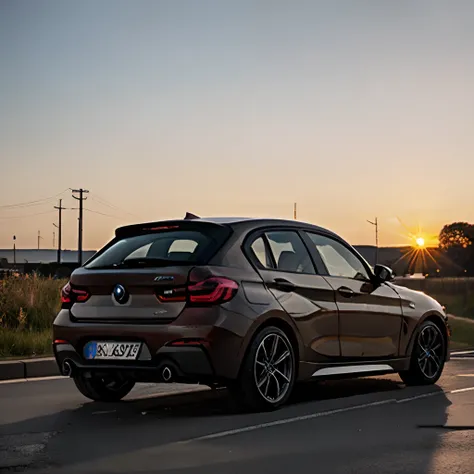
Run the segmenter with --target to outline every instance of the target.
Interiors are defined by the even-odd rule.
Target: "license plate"
[[[141,347],[141,343],[131,342],[111,342],[89,341],[84,347],[84,358],[91,360],[105,359],[118,360],[135,360],[138,356]]]

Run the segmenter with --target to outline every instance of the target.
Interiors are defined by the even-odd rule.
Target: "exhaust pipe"
[[[65,360],[62,365],[62,369],[63,375],[67,377],[71,377],[73,372],[73,364],[71,361],[67,360]]]
[[[164,382],[171,382],[173,375],[173,374],[172,370],[170,366],[165,365],[162,369],[161,374],[161,376]]]

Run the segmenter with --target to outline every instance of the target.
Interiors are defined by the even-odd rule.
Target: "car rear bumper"
[[[54,354],[62,374],[66,374],[65,361],[75,370],[100,372],[104,371],[126,371],[138,381],[161,381],[162,370],[166,366],[172,368],[174,381],[207,383],[209,381],[216,381],[236,378],[240,367],[239,353],[250,321],[246,318],[226,311],[218,307],[206,312],[202,319],[203,324],[197,325],[195,314],[187,317],[185,313],[172,323],[166,324],[132,324],[128,323],[112,324],[75,322],[70,319],[68,310],[61,310],[53,325],[54,340],[59,342],[54,344]],[[83,355],[83,347],[90,340],[140,342],[144,345],[137,359],[132,361],[100,360],[88,360]],[[242,318],[242,334],[237,334],[229,328],[230,322],[226,322],[229,317],[233,318],[232,327],[235,328],[235,318]]]
[[[88,361],[69,344],[55,344],[54,349],[54,354],[62,375],[73,375],[78,371],[108,372],[113,371],[128,372],[130,376],[138,381],[171,382],[175,381],[190,382],[205,382],[214,380],[216,377],[214,369],[210,360],[204,349],[200,347],[163,347],[154,359],[146,362],[138,360],[133,362],[127,361],[116,362],[112,361]],[[163,375],[165,368],[170,371],[169,380]]]

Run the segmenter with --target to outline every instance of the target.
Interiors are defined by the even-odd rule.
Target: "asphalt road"
[[[405,388],[397,376],[391,376],[305,384],[298,387],[291,403],[280,410],[272,413],[244,414],[235,412],[225,392],[204,390],[170,397],[156,392],[172,387],[143,385],[136,388],[124,402],[113,404],[90,403],[79,394],[69,379],[0,383],[0,472],[97,473],[192,473],[221,474],[251,472],[278,474],[299,471],[329,474],[346,473],[440,473],[461,474],[474,472],[474,358],[456,359],[449,362],[438,385],[430,387]]]

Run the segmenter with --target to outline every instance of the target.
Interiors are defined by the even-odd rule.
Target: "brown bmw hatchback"
[[[115,238],[73,274],[62,292],[62,308],[54,323],[54,353],[62,374],[72,377],[81,393],[92,400],[118,401],[129,393],[136,382],[180,382],[224,386],[250,409],[273,409],[287,401],[296,382],[301,380],[381,374],[395,372],[409,385],[433,384],[438,380],[448,357],[449,329],[444,309],[429,296],[392,284],[392,271],[377,264],[374,269],[347,243],[332,232],[309,224],[284,220],[223,218],[207,219],[194,218],[128,226],[117,229]]]

